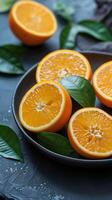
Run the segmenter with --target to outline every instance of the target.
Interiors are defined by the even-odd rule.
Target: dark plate
[[[48,156],[56,160],[66,164],[68,165],[84,167],[102,167],[111,166],[112,164],[112,158],[105,159],[99,160],[95,160],[87,159],[83,158],[77,154],[76,155],[75,157],[69,157],[58,154],[51,151],[45,148],[35,141],[35,140],[34,136],[30,136],[30,133],[22,127],[19,121],[18,112],[20,102],[24,94],[36,83],[35,78],[35,76],[36,66],[34,66],[25,74],[19,82],[16,88],[13,98],[12,105],[14,117],[17,123],[17,124],[23,133],[26,138],[31,143],[42,152]],[[112,60],[112,55],[110,54],[105,53],[87,52],[83,52],[83,54],[87,57],[91,64],[93,72],[98,66],[107,61]],[[100,102],[96,101],[96,106],[103,109],[104,110],[109,113],[112,113],[111,110],[112,109],[107,108],[99,103]]]

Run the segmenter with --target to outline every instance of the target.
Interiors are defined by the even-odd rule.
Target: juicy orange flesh
[[[49,59],[45,61],[42,65],[42,67],[40,71],[40,77],[41,81],[44,80],[58,80],[66,76],[75,75],[79,75],[83,77],[85,77],[87,72],[86,64],[84,62],[79,56],[71,54],[72,53],[60,53],[62,54],[57,54],[53,56],[49,57]]]
[[[108,97],[112,97],[112,65],[108,65],[108,69],[107,66],[100,70],[97,76],[97,83],[98,87],[104,94],[110,96]]]
[[[52,31],[53,25],[54,27],[53,23],[54,24],[51,16],[45,9],[37,4],[38,5],[34,5],[27,2],[25,5],[25,3],[23,4],[18,6],[16,14],[18,19],[26,28],[35,32],[47,32]]]
[[[30,126],[36,127],[48,124],[49,123],[56,117],[60,110],[62,101],[62,96],[58,89],[54,86],[45,84],[38,87],[31,92],[30,93],[27,97],[23,104],[22,115],[24,121]]]
[[[91,111],[93,112],[88,111],[80,114],[77,116],[72,125],[73,127],[74,136],[76,137],[78,141],[83,147],[92,152],[96,152],[105,153],[111,151],[112,151],[112,120],[103,114],[97,111]]]

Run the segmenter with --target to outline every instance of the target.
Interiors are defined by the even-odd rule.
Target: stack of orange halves
[[[94,107],[87,108],[83,108],[77,111],[71,116],[72,112],[72,101],[67,90],[61,85],[58,81],[64,77],[74,75],[81,76],[90,81],[92,77],[92,70],[90,65],[87,59],[81,54],[75,51],[71,50],[58,50],[49,54],[42,59],[37,68],[36,73],[36,79],[37,83],[25,94],[20,104],[19,113],[20,120],[23,126],[27,129],[32,132],[39,132],[48,131],[57,132],[61,129],[68,123],[68,129],[67,131],[69,140],[72,146],[79,154],[89,158],[104,158],[108,157],[112,155],[112,117],[108,114],[102,110]],[[100,101],[105,105],[112,108],[112,61],[111,61],[104,64],[97,69],[94,74],[92,80],[93,86]]]

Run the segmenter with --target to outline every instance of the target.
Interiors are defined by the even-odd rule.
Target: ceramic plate
[[[30,142],[43,153],[52,158],[68,165],[84,167],[102,167],[111,166],[112,164],[112,158],[104,159],[100,160],[96,160],[86,159],[82,157],[77,154],[73,157],[64,156],[53,152],[45,148],[38,143],[36,142],[34,134],[31,135],[29,131],[28,131],[22,127],[19,121],[18,112],[20,102],[24,94],[36,83],[35,78],[36,66],[35,66],[25,73],[25,74],[21,79],[18,84],[15,91],[13,98],[12,105],[14,117],[17,123],[23,134],[26,138]],[[95,69],[102,64],[107,61],[112,60],[112,55],[110,54],[105,53],[87,52],[80,52],[83,53],[88,59],[92,67],[93,73]],[[109,113],[112,114],[111,109],[107,108],[106,107],[102,105],[96,99],[96,106],[103,109],[104,110]]]

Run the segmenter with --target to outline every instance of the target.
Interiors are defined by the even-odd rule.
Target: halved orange
[[[64,88],[64,87],[57,83],[49,81],[45,81],[47,82],[42,82],[33,86],[24,96],[20,104],[19,111],[19,117],[22,125],[27,129],[33,132],[50,131],[57,131],[59,130],[66,124],[70,117],[72,110],[72,104],[71,99],[68,93]]]
[[[45,6],[39,3],[32,1],[25,0],[23,1],[19,1],[14,4],[10,12],[9,17],[9,22],[11,29],[16,36],[24,43],[28,45],[35,45],[43,43],[46,40],[54,34],[57,28],[57,22],[55,17],[53,13]]]
[[[62,78],[66,76],[74,75],[78,75],[84,77],[89,80],[91,79],[92,73],[91,67],[89,62],[85,56],[73,50],[69,50],[63,49],[65,50],[57,50],[48,54],[48,55],[43,58],[37,67],[36,76],[37,83],[38,82],[45,80],[48,80],[57,81]]]
[[[109,107],[112,107],[112,61],[108,61],[110,62],[107,62],[100,66],[95,72],[93,76],[93,86],[95,90],[97,96],[100,101],[105,105]]]
[[[112,117],[108,114],[102,110],[97,108],[84,108],[79,110],[71,117],[71,118],[69,122],[68,131],[68,137],[73,148],[81,155],[88,158],[95,158],[93,159],[101,158],[105,158],[111,156],[112,156]]]

